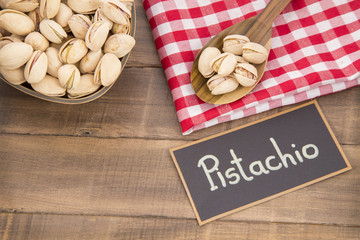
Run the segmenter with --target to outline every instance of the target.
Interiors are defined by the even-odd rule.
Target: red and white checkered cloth
[[[183,134],[188,134],[194,131],[220,123],[244,117],[278,107],[303,101],[323,95],[340,91],[360,84],[360,0],[293,0],[276,19],[273,25],[272,42],[266,71],[260,83],[245,97],[233,103],[224,105],[214,105],[203,102],[196,96],[190,82],[190,73],[193,61],[201,47],[212,37],[224,29],[238,22],[260,13],[270,0],[220,0],[142,0],[151,27],[162,65],[164,69],[173,98]]]

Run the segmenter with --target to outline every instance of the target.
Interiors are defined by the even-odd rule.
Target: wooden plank
[[[122,76],[109,92],[99,99],[87,104],[77,105],[64,105],[46,102],[26,95],[0,81],[0,133],[42,134],[105,137],[125,137],[160,139],[198,139],[251,122],[289,108],[293,106],[279,108],[249,117],[218,125],[205,130],[199,131],[183,138],[170,92],[162,69],[144,68],[146,69],[131,68],[125,70]],[[356,87],[345,91],[318,98],[318,102],[341,144],[360,144],[360,129],[358,128],[360,116],[360,88]]]
[[[187,143],[182,141],[131,139],[132,138],[121,139],[83,138],[54,136],[11,135],[1,134],[0,139],[0,211],[8,212],[78,214],[137,216],[161,216],[175,218],[196,218],[167,149]],[[360,149],[358,145],[344,145],[344,151],[353,167],[351,171],[232,215],[224,219],[258,221],[339,224],[360,226],[360,162],[358,158],[360,154]]]
[[[162,239],[166,240],[170,239],[185,240],[194,239],[198,240],[219,239],[239,239],[256,240],[254,239],[303,240],[323,239],[332,240],[357,240],[360,236],[360,227],[351,227],[331,225],[311,225],[276,223],[240,222],[233,222],[219,221],[200,227],[197,224],[194,220],[182,219],[153,218],[147,217],[143,218],[91,216],[57,215],[23,214],[0,214],[0,238],[4,240],[13,239],[79,239],[125,239]]]

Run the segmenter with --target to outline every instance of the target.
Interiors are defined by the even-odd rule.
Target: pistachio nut
[[[124,4],[131,12],[132,9],[132,5],[133,7],[134,0],[120,0],[120,2]]]
[[[70,64],[74,64],[78,62],[87,54],[88,50],[88,49],[85,44],[84,40],[79,39],[75,38],[70,39],[70,40],[63,44],[59,51],[59,58],[61,62]]]
[[[63,65],[59,58],[59,50],[53,47],[50,47],[46,49],[46,52],[45,52],[48,58],[48,64],[47,73],[55,77],[58,77],[58,72],[59,68]]]
[[[88,30],[92,23],[90,19],[86,16],[81,14],[75,14],[68,20],[68,24],[70,28],[70,29],[76,38],[81,39],[85,39],[86,34]]]
[[[39,27],[41,33],[51,42],[56,43],[61,43],[67,36],[67,34],[64,30],[59,24],[52,20],[45,19],[41,21]]]
[[[206,78],[208,78],[212,76],[215,72],[211,66],[210,64],[212,59],[217,56],[221,54],[220,50],[218,48],[212,47],[208,47],[204,49],[199,58],[198,65],[198,69],[201,74]]]
[[[6,4],[8,0],[0,0],[0,6],[3,10],[4,9],[6,8]]]
[[[235,55],[235,57],[238,63],[248,63],[243,57]]]
[[[93,51],[96,51],[100,49],[104,44],[107,38],[109,31],[108,25],[104,22],[100,21],[97,21],[92,24],[88,30],[85,37],[86,46]]]
[[[230,53],[223,53],[219,55],[218,55],[211,60],[210,64],[211,66],[214,70],[216,72],[220,75],[225,76],[231,74],[234,70],[237,63],[237,61],[234,54]]]
[[[0,49],[4,46],[10,43],[17,42],[22,42],[21,39],[17,38],[19,37],[11,36],[4,36],[6,37],[1,37],[0,40]]]
[[[40,16],[47,19],[54,18],[57,14],[59,10],[60,6],[61,0],[40,0]]]
[[[234,75],[239,84],[245,87],[249,87],[254,85],[258,79],[257,70],[252,64],[246,63],[238,63],[235,69]]]
[[[89,51],[86,55],[80,62],[80,64],[79,69],[82,74],[86,73],[90,73],[94,72],[97,65],[101,58],[102,58],[103,54],[101,49],[97,50],[99,51]]]
[[[55,15],[55,20],[60,26],[64,28],[68,26],[68,22],[71,17],[72,17],[73,13],[72,11],[66,4],[62,3],[61,2],[59,9],[59,10],[56,16]]]
[[[28,16],[31,18],[35,25],[35,31],[39,31],[39,26],[40,22],[44,19],[40,16],[40,10],[41,9],[37,8],[36,9],[28,13]]]
[[[230,35],[226,36],[223,40],[223,51],[226,52],[232,53],[236,55],[241,55],[243,51],[242,48],[245,43],[250,42],[249,38],[247,36],[235,34],[234,35]]]
[[[108,24],[109,30],[111,30],[113,26],[113,22],[106,17],[102,11],[100,7],[99,9],[97,9],[94,15],[93,21],[95,22],[98,21],[102,21]]]
[[[46,75],[43,80],[37,83],[31,84],[32,88],[36,91],[45,95],[55,97],[60,97],[65,95],[66,91],[66,89],[61,86],[58,79],[49,75]]]
[[[0,10],[0,26],[11,33],[22,36],[24,36],[35,30],[35,25],[31,18],[29,17],[25,14],[19,11],[11,9]]]
[[[106,17],[110,19],[112,21],[116,23],[125,25],[128,24],[128,19],[131,18],[131,11],[127,8],[125,4],[118,0],[102,0],[101,3],[101,8]]]
[[[31,56],[33,52],[33,48],[29,44],[21,42],[13,42],[15,43],[10,43],[6,45],[0,49],[0,67],[7,69],[15,69],[19,68],[25,64],[29,59]]]
[[[24,72],[24,76],[27,82],[31,83],[29,84],[40,82],[45,76],[47,71],[48,63],[47,55],[43,52],[38,50],[36,52],[35,50],[29,60],[25,66]]]
[[[104,52],[107,53],[111,53],[115,54],[118,58],[120,58],[124,56],[130,52],[135,45],[135,39],[130,35],[122,33],[118,34],[115,34],[109,37],[106,42],[104,48]]]
[[[268,52],[266,48],[260,44],[252,42],[250,42],[243,45],[243,58],[250,63],[259,64],[263,62],[267,59],[268,55]]]
[[[218,75],[216,75],[212,77],[207,81],[207,85],[212,95],[219,95],[231,92],[235,90],[239,85],[239,84],[233,76],[233,75],[224,76]]]
[[[98,8],[100,7],[100,0],[68,0],[67,3],[68,5],[74,12],[79,13],[87,14],[92,13]]]
[[[115,23],[112,28],[111,31],[113,34],[117,34],[122,33],[129,34],[131,30],[131,26],[130,24],[124,25]]]
[[[24,42],[30,44],[33,48],[35,50],[39,50],[43,52],[49,47],[49,42],[41,33],[37,32],[33,32],[29,34],[28,34],[25,39]]]
[[[34,10],[35,9],[39,6],[39,2],[36,0],[8,0],[6,4],[6,8],[17,10],[23,12],[29,12]]]
[[[8,69],[0,68],[0,72],[7,81],[15,85],[19,85],[25,82],[26,82],[24,75],[24,66],[16,69]]]
[[[101,59],[98,64],[95,70],[94,77],[94,83],[97,84],[101,84],[104,86],[109,86],[115,82],[119,76],[121,72],[121,66],[122,66],[121,62],[114,54],[110,53],[106,53]]]
[[[77,86],[79,84],[80,80],[80,72],[76,66],[71,64],[67,64],[60,67],[58,73],[58,78],[61,86],[67,89],[70,89]]]
[[[78,85],[67,91],[68,93],[69,98],[79,98],[90,94],[93,93],[99,89],[101,85],[97,84],[94,83],[94,75],[90,74],[85,74],[80,77],[80,81]]]

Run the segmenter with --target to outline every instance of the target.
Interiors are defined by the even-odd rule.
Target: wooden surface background
[[[168,150],[204,137],[245,124],[291,107],[278,108],[261,114],[222,124],[186,136],[182,136],[169,89],[155,47],[149,26],[140,0],[137,0],[137,44],[121,77],[111,90],[98,100],[87,104],[71,106],[46,102],[26,95],[0,81],[0,239],[176,239],[180,240],[199,239],[335,239],[360,239],[360,133],[359,125],[360,101],[359,86],[339,93],[318,98],[319,103],[353,168],[350,172],[335,177],[199,227]]]

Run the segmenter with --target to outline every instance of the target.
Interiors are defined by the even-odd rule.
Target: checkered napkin
[[[216,105],[205,103],[198,98],[191,86],[190,75],[192,63],[202,46],[212,37],[224,29],[238,22],[260,13],[270,0],[220,0],[142,0],[150,24],[155,42],[171,91],[184,136],[194,131],[223,122],[237,119],[278,107],[303,101],[323,95],[340,91],[360,84],[360,0],[293,0],[276,19],[273,25],[271,49],[266,70],[260,83],[245,97],[235,102],[224,105]]]

